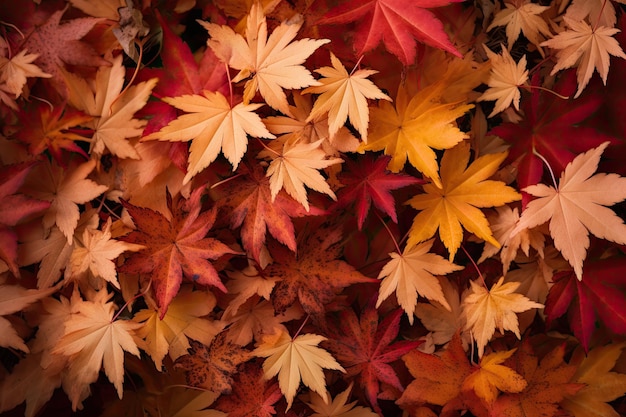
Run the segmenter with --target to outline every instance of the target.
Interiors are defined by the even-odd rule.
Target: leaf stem
[[[462,244],[461,248],[464,252],[476,270],[483,285],[488,291],[489,289],[487,286],[481,271],[472,257]]]
[[[357,62],[350,73],[350,76],[352,76],[359,66],[361,62],[364,57],[364,55],[361,55],[358,60]]]
[[[109,115],[113,113],[112,109],[115,103],[129,90],[137,75],[140,68],[143,56],[143,52],[144,50],[143,46],[144,44],[144,40],[135,40],[135,42],[139,47],[139,55],[135,69],[131,78],[124,88],[112,102],[109,108]]]
[[[375,211],[375,213],[378,218],[381,222],[387,231],[393,242],[396,248],[397,253],[401,256],[402,252],[400,249],[399,245],[390,229],[386,223],[382,218],[379,213]]]
[[[304,326],[307,322],[310,317],[310,314],[307,314],[307,315],[303,321],[299,328],[296,332],[292,338],[292,341],[299,335],[302,330]]]
[[[550,165],[543,155],[536,151],[535,147],[533,145],[533,154],[543,161],[543,162],[546,166],[547,167],[549,172],[555,189],[558,190],[558,185],[556,180],[552,169]]]
[[[565,96],[558,93],[553,90],[541,86],[525,85],[521,85],[517,87],[521,87],[524,88],[529,91],[533,89],[535,89],[548,92],[564,100],[565,100],[569,99],[569,96]]]

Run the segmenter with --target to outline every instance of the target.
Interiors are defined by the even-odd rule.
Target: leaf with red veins
[[[350,22],[358,22],[355,34],[355,48],[358,56],[374,49],[382,41],[386,49],[397,57],[405,65],[410,65],[414,63],[416,55],[416,40],[423,43],[448,52],[460,58],[462,57],[450,40],[442,24],[428,8],[445,6],[462,0],[362,0],[358,1],[347,1],[332,9],[321,19],[320,24],[344,24]]]
[[[160,318],[163,319],[169,305],[179,290],[183,276],[197,284],[214,286],[224,292],[228,292],[221,281],[215,268],[208,260],[214,260],[223,255],[237,253],[219,240],[205,237],[215,221],[217,211],[213,209],[201,212],[201,198],[203,187],[194,190],[188,200],[181,199],[174,205],[171,195],[167,194],[168,207],[172,215],[171,222],[161,213],[150,209],[135,206],[123,200],[122,204],[128,211],[135,224],[137,229],[119,240],[146,246],[146,249],[132,254],[118,270],[127,273],[149,274],[160,311]]]
[[[571,329],[586,351],[588,351],[591,338],[596,328],[596,321],[599,319],[603,325],[616,334],[626,334],[626,295],[623,277],[626,266],[626,261],[622,258],[615,258],[588,263],[585,267],[582,280],[578,280],[574,271],[569,271],[558,273],[553,277],[554,284],[547,295],[545,311],[548,325],[556,319],[567,313]]]
[[[396,174],[389,172],[386,168],[391,158],[387,156],[382,156],[375,160],[369,154],[357,163],[347,158],[345,168],[339,179],[345,185],[338,193],[337,208],[343,208],[355,202],[358,225],[360,231],[373,201],[375,207],[390,216],[393,221],[398,223],[394,199],[390,191],[423,182],[418,179],[405,174]]]
[[[327,344],[330,350],[346,370],[346,377],[356,377],[365,391],[367,397],[374,410],[381,412],[377,399],[380,392],[380,382],[389,384],[402,393],[404,389],[391,362],[395,361],[421,344],[423,341],[398,341],[394,343],[398,335],[402,310],[398,309],[388,315],[379,323],[378,313],[372,302],[361,314],[359,319],[352,309],[343,311],[339,318],[339,326],[331,330]]]
[[[272,203],[269,181],[263,169],[258,163],[241,165],[238,171],[242,176],[226,183],[227,194],[219,200],[220,207],[224,207],[229,214],[230,226],[233,230],[241,225],[241,236],[244,249],[248,252],[255,261],[261,265],[262,251],[265,246],[267,230],[277,240],[288,247],[291,251],[296,252],[296,244],[295,231],[291,218],[312,215],[323,215],[325,211],[316,207],[310,207],[309,212],[299,203],[282,191],[277,194],[276,198]]]
[[[28,35],[22,47],[30,52],[38,55],[37,63],[43,71],[52,74],[52,80],[60,85],[63,85],[62,69],[66,64],[73,65],[98,67],[99,66],[110,66],[109,62],[104,59],[87,43],[80,40],[92,30],[95,25],[106,20],[91,17],[77,18],[61,23],[61,18],[68,7],[51,14],[45,23],[37,27]]]
[[[305,312],[319,318],[325,313],[325,306],[332,301],[340,290],[350,285],[358,283],[373,283],[378,281],[365,276],[343,260],[338,259],[342,249],[340,242],[343,234],[339,228],[320,227],[300,241],[297,257],[285,247],[277,244],[268,245],[275,262],[267,266],[262,273],[268,277],[275,277],[279,279],[274,288],[272,295],[272,301],[277,314],[281,314],[298,299]]]
[[[18,164],[8,165],[0,168],[0,260],[5,262],[14,276],[19,277],[17,246],[17,234],[10,228],[23,220],[34,214],[45,210],[50,206],[50,202],[33,199],[17,192],[24,182],[34,164],[32,161]]]
[[[614,139],[583,123],[598,110],[603,101],[603,95],[590,93],[575,99],[564,100],[551,93],[533,88],[530,99],[522,101],[521,109],[525,117],[518,123],[502,123],[487,134],[499,136],[511,145],[505,164],[518,161],[517,183],[520,190],[540,182],[546,166],[534,152],[546,158],[556,177],[577,155],[608,141],[615,143]],[[570,71],[562,75],[554,87],[554,91],[565,96],[572,96],[576,89],[575,73]],[[524,206],[530,201],[530,196],[524,192],[522,201]],[[532,85],[537,86],[537,79],[533,79]]]

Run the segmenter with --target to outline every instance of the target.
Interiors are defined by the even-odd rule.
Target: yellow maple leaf
[[[572,378],[573,382],[581,383],[586,385],[573,395],[567,395],[561,403],[562,407],[576,417],[618,417],[619,415],[608,403],[621,397],[626,393],[626,375],[618,372],[611,372],[626,345],[625,343],[615,343],[593,349],[585,356],[581,350],[576,351],[569,364],[579,367]]]
[[[519,87],[525,85],[528,79],[528,71],[526,68],[526,56],[524,55],[517,64],[515,62],[507,50],[503,46],[501,55],[493,53],[487,46],[483,45],[491,64],[491,72],[487,83],[489,87],[476,101],[496,100],[495,107],[488,117],[491,117],[505,110],[512,104],[518,112],[521,95]]]
[[[182,141],[193,140],[190,149],[188,171],[183,180],[183,184],[188,183],[194,176],[205,168],[216,159],[221,150],[235,170],[247,149],[247,134],[255,137],[276,138],[267,129],[258,115],[253,111],[264,105],[239,103],[233,107],[221,93],[217,92],[204,91],[202,95],[185,95],[173,98],[166,98],[162,100],[187,113],[180,116],[159,131],[146,136],[141,140]]]
[[[508,351],[493,352],[483,357],[480,361],[478,369],[464,380],[463,385],[463,390],[473,390],[477,396],[485,400],[490,406],[494,402],[498,395],[498,391],[512,393],[517,393],[522,391],[527,387],[527,382],[522,376],[512,369],[501,364],[507,359],[517,350],[513,349]]]
[[[597,168],[602,154],[610,142],[606,142],[601,145],[577,156],[572,162],[567,165],[560,178],[558,188],[540,184],[527,187],[523,190],[538,198],[530,202],[524,210],[516,227],[511,233],[512,236],[524,230],[550,221],[549,228],[555,246],[574,269],[578,280],[582,279],[582,268],[589,244],[589,232],[600,238],[626,245],[626,226],[621,218],[607,207],[626,199],[626,179],[616,174],[594,174]]]
[[[610,55],[626,59],[626,55],[613,35],[619,32],[619,29],[602,26],[593,27],[584,21],[577,21],[564,16],[564,21],[569,28],[539,45],[557,49],[556,57],[558,61],[551,72],[551,76],[563,69],[577,66],[577,73],[578,89],[575,98],[579,96],[587,85],[595,69],[599,73],[605,86],[610,64]]]
[[[356,406],[357,400],[348,404],[347,401],[353,386],[353,381],[348,387],[348,388],[333,398],[331,402],[327,402],[323,397],[314,392],[311,393],[310,402],[307,403],[312,410],[316,412],[309,417],[375,417],[379,416],[368,407]],[[325,398],[330,398],[329,394],[327,393]]]
[[[407,245],[411,246],[431,238],[438,229],[442,241],[450,253],[450,261],[454,258],[463,238],[463,228],[499,248],[499,244],[493,237],[487,219],[479,208],[498,206],[521,199],[521,195],[500,181],[488,180],[497,170],[500,164],[506,157],[507,153],[490,154],[479,157],[467,167],[470,155],[469,144],[463,142],[444,153],[441,164],[441,187],[434,184],[426,184],[423,188],[426,193],[415,196],[406,203],[421,211],[415,218],[412,225]]]
[[[288,101],[282,89],[298,89],[319,84],[302,64],[317,48],[330,41],[325,39],[318,40],[302,39],[292,42],[302,25],[304,19],[299,15],[279,25],[268,38],[267,22],[260,2],[254,2],[248,16],[245,39],[228,26],[222,26],[212,23],[198,21],[209,33],[208,45],[220,59],[232,68],[241,70],[232,82],[237,82],[252,76],[244,87],[244,103],[248,104],[258,90],[268,105],[290,116]]]
[[[124,350],[138,357],[140,353],[134,339],[134,331],[141,325],[129,320],[113,320],[115,307],[115,302],[106,302],[110,295],[104,290],[98,293],[93,301],[73,300],[73,314],[65,323],[64,333],[51,353],[70,357],[68,372],[68,379],[73,383],[66,388],[68,396],[72,402],[72,407],[75,411],[84,397],[83,396],[89,385],[97,380],[102,366],[109,380],[113,383],[120,398],[123,392],[124,366]]]
[[[328,403],[328,396],[323,369],[346,371],[327,351],[316,346],[327,338],[314,334],[302,334],[292,339],[288,332],[283,330],[274,335],[270,335],[254,350],[253,355],[267,358],[263,364],[263,369],[266,380],[278,375],[279,386],[288,403],[290,409],[301,381],[306,386],[323,397],[325,402]]]
[[[272,202],[282,188],[297,201],[309,212],[309,207],[305,185],[314,190],[328,195],[335,201],[336,196],[324,178],[318,170],[344,161],[339,158],[326,159],[327,155],[320,147],[322,140],[311,143],[285,143],[281,153],[269,154],[273,159],[268,168],[266,175],[270,177],[270,187]]]
[[[145,350],[153,360],[157,369],[161,371],[163,358],[169,353],[170,359],[175,360],[186,353],[190,347],[189,338],[196,340],[208,346],[216,335],[223,329],[223,322],[209,320],[204,317],[211,313],[216,304],[215,296],[211,292],[201,291],[191,291],[191,287],[184,285],[170,304],[164,317],[160,319],[160,312],[157,306],[139,311],[134,315],[133,320],[143,325],[136,331],[138,336],[146,341]]]
[[[409,163],[433,181],[437,186],[441,187],[437,157],[433,149],[447,149],[451,148],[468,136],[457,128],[454,121],[474,106],[472,105],[458,105],[458,103],[440,103],[440,98],[444,91],[445,87],[443,83],[437,83],[421,90],[411,98],[405,88],[400,89],[396,98],[396,106],[386,102],[381,102],[378,108],[372,108],[372,118],[370,126],[370,139],[368,143],[360,147],[361,152],[369,150],[375,151],[384,150],[384,154],[392,156],[387,168],[395,173],[402,170],[408,157]]]
[[[516,313],[522,312],[534,308],[543,308],[543,305],[532,301],[523,295],[515,292],[520,285],[520,282],[513,282],[503,283],[504,279],[502,276],[497,283],[488,291],[483,284],[474,281],[470,281],[471,286],[470,291],[464,298],[462,302],[462,314],[466,321],[465,330],[470,330],[473,337],[477,344],[479,357],[483,355],[484,348],[494,334],[496,327],[502,334],[506,330],[512,330],[520,339],[519,325]]]
[[[392,259],[384,265],[378,277],[383,280],[380,287],[376,307],[378,308],[383,301],[394,291],[400,305],[408,315],[409,323],[413,324],[415,308],[419,294],[431,300],[437,301],[447,309],[451,309],[445,297],[439,282],[433,274],[440,275],[463,269],[463,267],[450,262],[439,255],[429,252],[434,242],[434,238],[413,247],[405,249],[401,255],[395,252],[390,254]]]
[[[330,56],[332,67],[323,67],[314,71],[325,77],[319,80],[322,85],[309,87],[302,91],[303,94],[313,93],[320,95],[316,100],[312,110],[306,121],[311,121],[328,113],[329,134],[331,138],[336,134],[349,118],[351,123],[360,134],[363,142],[367,143],[367,131],[369,120],[369,110],[367,99],[382,99],[391,101],[390,97],[383,93],[368,77],[379,72],[372,70],[354,70],[349,74],[338,58],[331,51]]]

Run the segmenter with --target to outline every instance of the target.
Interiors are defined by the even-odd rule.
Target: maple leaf
[[[162,320],[172,300],[178,292],[184,276],[198,284],[215,286],[224,292],[227,292],[214,267],[207,259],[215,259],[225,254],[236,253],[217,239],[204,237],[215,222],[216,212],[215,208],[201,213],[200,200],[203,191],[202,187],[193,191],[188,200],[180,199],[175,206],[168,192],[168,207],[172,216],[171,222],[162,214],[147,208],[137,207],[123,200],[122,204],[128,211],[138,229],[119,239],[127,242],[144,245],[145,249],[131,255],[120,268],[120,272],[149,274],[154,289]]]
[[[465,296],[462,302],[463,315],[466,321],[465,329],[470,330],[474,339],[477,343],[479,357],[483,356],[484,348],[494,334],[496,327],[502,334],[506,330],[512,330],[519,340],[521,338],[518,321],[516,314],[534,308],[543,308],[543,305],[532,301],[523,295],[515,292],[521,283],[515,282],[503,283],[504,279],[502,276],[489,290],[479,283],[470,280],[471,292]]]
[[[208,407],[212,405],[218,396],[215,392],[193,389],[187,389],[175,386],[167,386],[167,396],[160,392],[157,396],[158,402],[154,412],[162,415],[165,417],[186,417],[190,416],[197,417],[228,417],[225,413],[219,411]]]
[[[273,160],[267,169],[272,200],[273,201],[282,188],[308,211],[310,209],[304,184],[314,190],[328,195],[336,201],[336,196],[318,170],[344,161],[339,158],[333,158],[327,159],[327,155],[320,147],[322,140],[311,143],[299,143],[293,144],[285,143],[281,152],[277,154],[270,153]]]
[[[231,394],[220,396],[215,406],[219,410],[226,412],[229,417],[270,417],[277,413],[273,405],[283,396],[277,383],[269,383],[264,379],[262,367],[253,362],[248,362],[243,365],[242,371],[235,375]]]
[[[610,64],[610,55],[626,59],[626,55],[617,41],[612,36],[619,32],[619,29],[602,26],[590,26],[586,21],[575,21],[566,16],[562,17],[569,28],[555,36],[551,39],[541,43],[540,46],[546,46],[558,50],[556,54],[557,62],[551,72],[551,76],[566,68],[577,67],[577,73],[578,89],[574,98],[578,97],[586,87],[595,69],[599,72],[605,86]]]
[[[240,166],[238,173],[242,177],[234,178],[225,191],[226,195],[218,200],[218,204],[228,212],[230,217],[230,227],[234,229],[241,226],[240,231],[243,247],[260,266],[265,266],[262,260],[267,232],[295,253],[296,249],[295,231],[291,218],[309,215],[320,215],[326,212],[316,207],[309,206],[309,211],[281,190],[272,198],[269,180],[260,164],[246,164]]]
[[[49,228],[56,224],[69,242],[71,242],[80,217],[79,204],[84,204],[97,197],[107,190],[107,186],[98,184],[86,177],[96,168],[96,160],[92,159],[81,164],[71,163],[67,170],[52,162],[46,161],[36,166],[25,184],[28,194],[40,199],[50,201],[50,207],[46,210],[43,220],[44,227]]]
[[[392,157],[387,167],[393,172],[398,172],[403,169],[408,156],[408,162],[439,186],[441,182],[438,171],[437,156],[432,149],[448,149],[453,147],[468,136],[454,125],[454,121],[474,106],[454,103],[443,103],[439,101],[444,88],[444,83],[437,83],[421,90],[410,98],[410,92],[405,88],[400,88],[397,95],[395,108],[390,104],[382,101],[377,108],[373,108],[370,136],[370,141],[365,145],[361,146],[360,151],[378,151],[384,149],[384,153]]]
[[[500,10],[495,16],[491,24],[487,27],[486,31],[490,31],[497,26],[506,26],[506,30],[508,49],[510,51],[521,32],[534,46],[539,46],[541,41],[541,37],[552,37],[547,23],[540,15],[551,7],[532,3],[530,0],[521,0],[523,1],[505,2],[505,8]]]
[[[573,0],[569,6],[567,7],[565,15],[572,20],[577,21],[583,21],[587,18],[587,22],[594,22],[595,25],[599,26],[614,27],[617,20],[615,7],[613,6],[612,2],[605,2],[602,0]],[[618,3],[623,3],[623,0],[614,0]]]
[[[460,396],[463,382],[472,373],[472,368],[463,349],[460,336],[456,333],[447,347],[439,356],[425,353],[415,349],[403,356],[403,360],[414,379],[407,387],[400,398],[396,402],[399,406],[404,408],[414,405],[420,405],[426,403],[443,406]]]
[[[548,324],[567,312],[569,317],[570,326],[574,334],[580,341],[585,350],[588,350],[592,334],[596,329],[596,321],[598,317],[606,327],[618,334],[626,332],[626,300],[623,289],[623,276],[622,272],[625,265],[623,259],[618,258],[592,262],[586,267],[583,276],[584,280],[580,280],[571,270],[555,274],[553,278],[554,284],[550,289],[546,301],[546,312]]]
[[[328,396],[323,369],[338,370],[345,372],[344,368],[325,350],[317,346],[327,338],[314,334],[302,334],[292,339],[289,333],[283,330],[274,335],[266,336],[256,349],[252,353],[253,355],[266,358],[263,364],[264,377],[270,379],[278,374],[279,388],[287,400],[288,410],[291,406],[301,381],[306,386],[323,397],[328,403]]]
[[[476,101],[496,100],[495,106],[489,116],[492,117],[498,113],[504,111],[512,104],[518,112],[521,95],[519,87],[525,85],[528,79],[528,71],[526,68],[526,56],[524,55],[517,64],[515,62],[507,50],[502,47],[502,55],[494,54],[488,47],[483,45],[491,64],[491,71],[487,83],[489,87]]]
[[[575,382],[586,385],[573,395],[568,393],[560,406],[575,417],[617,417],[618,413],[608,403],[626,394],[626,375],[618,372],[611,372],[626,345],[622,343],[614,343],[596,348],[590,351],[585,357],[580,350],[576,351],[569,364],[578,367],[572,379]]]
[[[521,197],[513,188],[506,186],[503,182],[486,179],[493,175],[502,161],[506,158],[506,153],[490,154],[479,157],[468,166],[470,152],[468,143],[462,143],[445,152],[441,164],[441,188],[435,184],[427,184],[423,186],[425,193],[415,196],[406,203],[421,211],[414,219],[407,244],[409,247],[431,238],[438,229],[440,237],[450,254],[449,259],[453,259],[461,243],[463,236],[462,227],[494,246],[500,246],[493,237],[485,216],[478,208],[498,206],[517,200]]]
[[[47,201],[39,201],[17,192],[23,184],[35,163],[27,162],[18,164],[8,165],[0,167],[0,261],[4,261],[14,276],[19,277],[17,235],[11,228],[23,220],[38,212],[48,209],[51,204]]]
[[[356,207],[358,228],[361,230],[366,217],[369,211],[372,201],[377,209],[389,215],[394,222],[398,222],[395,206],[395,201],[390,191],[420,183],[418,179],[405,174],[394,174],[387,171],[386,167],[390,161],[389,157],[380,157],[375,160],[371,155],[366,155],[364,159],[357,162],[347,158],[344,170],[340,176],[340,180],[344,186],[338,193],[337,209],[343,208],[354,203]]]
[[[348,399],[353,385],[351,383],[347,389],[335,396],[330,403],[325,402],[323,397],[314,392],[311,393],[310,402],[306,403],[315,413],[310,416],[312,417],[375,417],[379,415],[368,408],[360,406],[355,406],[357,401],[347,404]],[[326,398],[330,398],[330,396],[327,392]]]
[[[3,316],[15,313],[23,310],[29,305],[53,293],[56,289],[37,290],[27,289],[18,285],[0,285],[0,346],[7,347],[16,348],[28,353],[29,349],[12,325],[10,321],[3,317]]]
[[[345,2],[324,15],[320,23],[327,24],[340,24],[358,21],[355,36],[355,49],[359,56],[373,49],[382,41],[386,49],[393,54],[406,66],[413,64],[416,56],[416,40],[448,52],[461,58],[461,55],[453,45],[445,31],[442,23],[426,8],[446,6],[459,0],[420,0],[408,3],[401,0],[364,0],[357,2]]]
[[[104,20],[89,17],[72,19],[61,24],[61,19],[69,6],[57,11],[50,15],[44,23],[34,28],[27,36],[22,49],[38,55],[37,60],[40,68],[45,72],[51,74],[54,82],[62,86],[62,70],[66,64],[92,67],[111,65],[108,61],[104,60],[89,44],[80,40],[91,31],[94,26]]]
[[[498,395],[498,391],[513,393],[518,393],[524,390],[528,384],[526,380],[518,373],[512,369],[501,364],[514,353],[516,349],[511,350],[491,353],[482,357],[478,366],[464,381],[462,387],[463,390],[473,390],[479,398],[483,399],[487,404],[491,406]]]
[[[162,98],[165,102],[188,113],[180,116],[159,131],[143,137],[142,140],[192,141],[190,149],[188,172],[183,180],[184,185],[217,158],[220,150],[236,170],[247,148],[247,134],[257,137],[270,138],[276,138],[266,128],[258,115],[253,111],[264,105],[239,103],[233,107],[220,92],[205,91],[200,95],[185,95],[173,98]]]
[[[25,127],[17,132],[15,136],[23,142],[29,145],[29,154],[36,156],[48,150],[60,167],[65,165],[62,150],[65,150],[78,153],[87,158],[85,151],[75,141],[87,141],[88,138],[67,130],[73,127],[88,124],[92,117],[67,106],[57,106],[53,108],[43,103],[31,106],[28,110],[22,109],[18,116]]]
[[[396,310],[389,314],[379,323],[378,313],[372,302],[357,317],[352,309],[343,310],[339,318],[339,326],[333,329],[329,335],[330,339],[325,343],[334,354],[339,361],[346,369],[346,377],[356,377],[363,388],[370,403],[376,412],[381,410],[377,399],[380,390],[380,383],[389,384],[401,392],[403,388],[396,371],[391,364],[402,356],[420,345],[421,341],[393,341],[397,338],[400,328],[401,310]]]
[[[171,359],[175,360],[187,353],[190,346],[189,339],[197,340],[205,345],[210,345],[215,335],[221,331],[223,326],[220,322],[215,322],[202,317],[209,315],[215,306],[216,300],[212,293],[203,291],[191,291],[190,286],[183,286],[168,307],[166,314],[160,319],[158,309],[152,308],[139,310],[134,316],[133,320],[143,325],[135,331],[137,335],[146,341],[145,351],[149,354],[158,370],[162,369],[163,359],[168,352]]]
[[[64,333],[52,352],[70,357],[68,372],[68,378],[72,381],[68,394],[72,402],[72,410],[76,410],[80,403],[83,390],[88,389],[88,385],[96,381],[102,366],[108,378],[115,386],[118,396],[122,399],[124,370],[123,365],[124,359],[123,350],[139,357],[140,353],[134,340],[134,332],[140,325],[129,320],[113,320],[116,306],[114,302],[106,302],[110,295],[103,289],[94,301],[87,301],[77,300],[73,306],[73,315],[65,322]]]
[[[610,143],[606,142],[601,145],[577,156],[565,169],[561,175],[557,188],[540,184],[527,187],[523,190],[538,198],[530,202],[522,213],[517,226],[510,234],[514,235],[522,230],[543,224],[549,220],[549,228],[555,246],[574,269],[578,278],[582,280],[583,266],[589,244],[589,232],[600,238],[626,245],[626,225],[613,211],[606,207],[618,203],[626,198],[626,179],[616,174],[593,174],[596,170],[602,154]]]
[[[227,332],[221,332],[214,338],[209,347],[201,343],[191,341],[192,350],[191,353],[181,356],[175,362],[175,368],[184,370],[187,382],[192,387],[205,389],[209,391],[221,394],[227,394],[232,391],[233,375],[240,364],[246,362],[249,358],[249,352],[240,346],[229,341],[227,336]]]
[[[210,38],[207,42],[218,58],[240,72],[232,81],[237,82],[253,76],[246,84],[244,90],[244,103],[248,104],[258,90],[269,106],[290,116],[289,106],[283,89],[299,89],[318,84],[309,71],[301,65],[317,48],[330,41],[325,39],[315,40],[306,38],[292,42],[303,24],[303,18],[298,16],[280,24],[268,38],[267,24],[260,2],[254,2],[247,19],[246,38],[234,32],[230,27],[198,21],[209,32]]]
[[[413,324],[415,307],[419,294],[430,300],[437,301],[449,311],[450,307],[446,300],[438,280],[433,274],[442,275],[463,269],[463,267],[450,262],[439,255],[429,252],[435,240],[432,239],[412,247],[406,247],[402,254],[394,252],[389,254],[392,259],[384,265],[378,277],[382,280],[376,305],[377,307],[395,291],[398,302],[407,314],[410,324]]]
[[[95,277],[100,277],[120,290],[120,286],[117,277],[116,266],[113,261],[117,259],[120,254],[126,251],[136,251],[144,249],[144,246],[120,241],[111,238],[111,218],[109,217],[102,230],[90,229],[85,229],[81,237],[80,241],[83,245],[75,247],[71,254],[68,266],[71,279],[78,280],[88,271]]]
[[[350,265],[338,258],[341,251],[340,241],[342,237],[341,229],[327,227],[318,228],[306,236],[300,243],[298,257],[279,244],[270,247],[275,262],[267,266],[263,273],[266,277],[279,279],[274,288],[272,295],[272,302],[277,313],[282,313],[298,299],[306,313],[320,317],[325,311],[325,305],[334,299],[337,291],[352,284],[378,282],[363,275]]]
[[[383,99],[391,101],[390,97],[383,93],[368,77],[379,71],[359,69],[348,73],[339,59],[331,51],[330,56],[332,67],[324,67],[314,70],[325,78],[320,79],[321,85],[305,88],[301,94],[320,94],[305,122],[309,122],[328,113],[329,135],[332,139],[348,120],[360,134],[363,142],[367,143],[367,129],[369,121],[369,108],[366,99]]]
[[[584,386],[570,382],[576,371],[576,367],[565,363],[563,359],[565,352],[565,343],[558,346],[549,352],[539,361],[532,351],[532,345],[526,340],[511,358],[507,359],[507,364],[528,382],[526,388],[518,393],[505,393],[498,396],[490,410],[491,415],[495,416],[518,417],[552,417],[558,414],[560,403],[566,395],[573,395]]]
[[[9,59],[0,55],[0,83],[5,85],[1,88],[8,93],[13,94],[17,99],[22,93],[22,91],[27,81],[27,77],[34,77],[49,78],[53,75],[44,72],[36,65],[31,62],[37,59],[38,55],[29,53],[24,49]]]

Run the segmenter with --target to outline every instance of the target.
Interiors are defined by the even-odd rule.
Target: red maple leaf
[[[269,181],[264,170],[258,163],[240,165],[238,172],[241,176],[227,183],[227,194],[219,200],[220,207],[225,207],[230,216],[230,227],[234,229],[241,226],[241,235],[243,247],[257,263],[261,264],[261,251],[265,244],[267,231],[280,242],[288,247],[291,251],[296,252],[296,243],[294,227],[291,218],[312,215],[321,215],[326,212],[311,205],[309,212],[299,203],[282,191],[278,193],[276,199],[272,203]]]
[[[616,142],[613,138],[601,133],[597,129],[581,124],[597,111],[604,97],[597,94],[585,94],[576,99],[564,100],[551,93],[534,88],[530,100],[522,100],[521,109],[525,116],[519,123],[504,123],[492,129],[489,133],[505,139],[511,146],[507,162],[519,161],[517,180],[519,189],[541,182],[545,166],[537,153],[545,158],[557,177],[564,169],[577,155],[608,141]],[[573,96],[577,88],[575,71],[569,71],[562,76],[554,87],[555,92],[565,96]],[[527,193],[523,193],[523,205],[527,204],[531,197]],[[539,78],[534,78],[533,85],[537,84]],[[571,140],[572,136],[579,139]]]
[[[405,65],[413,65],[416,54],[416,40],[451,53],[461,58],[462,56],[453,45],[445,31],[443,25],[428,8],[444,6],[463,0],[362,0],[358,1],[347,1],[326,13],[319,23],[324,24],[343,24],[351,22],[357,22],[357,28],[355,34],[355,48],[358,55],[371,51],[382,41],[386,49],[395,55]]]
[[[582,280],[578,280],[573,271],[567,271],[556,274],[553,278],[554,284],[547,295],[545,312],[548,326],[553,321],[567,312],[570,325],[575,335],[580,341],[586,351],[588,350],[591,338],[596,328],[596,322],[599,318],[602,324],[616,334],[626,334],[626,300],[624,279],[623,279],[626,262],[626,258],[613,258],[587,263],[583,272]]]
[[[381,412],[377,399],[380,389],[380,382],[389,384],[401,392],[404,390],[392,363],[421,344],[421,341],[399,341],[395,342],[400,328],[400,321],[403,311],[398,309],[389,314],[379,323],[379,314],[372,301],[362,312],[359,319],[352,309],[344,310],[339,316],[339,325],[329,332],[329,339],[326,343],[339,361],[346,370],[346,377],[357,377],[371,405],[377,412]]]
[[[205,237],[215,220],[217,210],[214,208],[200,213],[203,188],[201,187],[192,192],[188,200],[180,199],[175,206],[168,191],[167,204],[172,216],[171,221],[161,213],[147,208],[138,207],[120,199],[135,223],[137,229],[119,240],[144,245],[146,249],[133,253],[119,269],[125,273],[149,274],[160,311],[160,317],[163,318],[171,301],[177,294],[184,276],[194,282],[203,285],[212,285],[224,292],[228,292],[220,279],[216,270],[208,260],[216,259],[223,255],[236,253],[223,243],[215,239]]]
[[[268,245],[275,262],[267,266],[262,272],[266,277],[273,277],[279,279],[272,292],[272,300],[276,313],[281,314],[298,299],[306,313],[319,318],[325,313],[325,305],[331,302],[340,290],[350,285],[358,283],[374,283],[379,281],[365,276],[343,260],[338,259],[342,249],[340,242],[342,238],[342,232],[337,226],[331,227],[327,226],[317,228],[302,239],[296,255],[283,246],[275,243]]]
[[[420,180],[405,174],[396,174],[389,172],[386,168],[391,157],[387,156],[382,156],[375,160],[371,155],[368,155],[357,163],[349,159],[345,160],[345,168],[339,180],[346,186],[338,192],[337,208],[343,208],[354,203],[356,207],[358,227],[360,231],[372,204],[381,211],[389,215],[396,224],[397,218],[394,199],[390,191],[422,182]]]
[[[23,183],[30,170],[33,166],[34,162],[23,163],[5,166],[0,168],[0,260],[4,261],[15,276],[19,278],[19,269],[17,263],[17,236],[11,228],[31,215],[44,210],[50,206],[50,202],[37,200],[26,196],[22,194],[16,194]]]
[[[242,370],[235,375],[232,387],[232,393],[228,395],[222,395],[216,403],[214,408],[223,412],[227,413],[229,417],[269,417],[277,413],[273,406],[283,396],[277,382],[268,382],[264,377],[263,370],[260,363],[249,362],[244,365]]]

